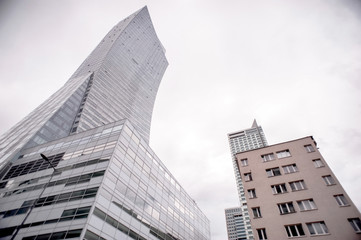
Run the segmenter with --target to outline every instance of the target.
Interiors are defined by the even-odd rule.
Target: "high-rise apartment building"
[[[146,6],[115,26],[106,36],[63,87],[0,138],[1,159],[0,186],[0,239],[7,239],[137,239],[141,240],[210,239],[209,221],[148,145],[152,110],[159,85],[168,63],[165,56],[165,51],[157,37]]]
[[[246,194],[246,200],[250,215],[252,229],[256,239],[289,239],[296,238],[338,240],[343,239],[353,240],[361,239],[360,213],[350,199],[318,150],[316,143],[312,137],[306,137],[300,139],[242,152],[236,154],[237,164],[243,179],[243,187]]]
[[[239,227],[234,225],[234,222],[231,218],[227,217],[227,209],[225,210],[228,239],[230,240],[253,239],[253,233],[251,228],[250,223],[249,215],[244,191],[242,179],[237,163],[236,156],[237,153],[267,146],[267,141],[261,126],[258,126],[255,119],[251,128],[235,132],[228,134],[228,140],[229,142],[236,181],[240,204],[240,207],[231,208],[238,211],[240,209],[241,213],[236,216],[239,220],[245,222],[242,224],[243,230]]]
[[[225,209],[225,213],[227,228],[228,239],[231,240],[236,240],[240,239],[241,236],[245,235],[246,230],[244,225],[245,223],[242,211],[243,210],[239,207],[233,207],[235,208],[231,208]]]

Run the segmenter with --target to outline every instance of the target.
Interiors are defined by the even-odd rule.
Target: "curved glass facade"
[[[165,51],[158,39],[151,22],[148,10],[144,7],[115,26],[107,35],[62,88],[0,138],[2,168],[0,174],[0,239],[7,239],[120,239],[140,239],[167,240],[184,239],[205,240],[210,239],[209,221],[148,145],[151,119],[154,102],[159,85],[168,63],[165,57]]]

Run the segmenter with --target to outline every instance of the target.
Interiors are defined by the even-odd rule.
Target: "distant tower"
[[[242,210],[240,207],[237,207],[233,208],[225,209],[225,213],[227,229],[228,239],[231,240],[236,240],[244,238],[246,234],[246,229],[244,225],[245,223],[243,215]]]
[[[7,239],[125,239],[152,240],[165,239],[169,240],[184,239],[205,240],[210,239],[209,221],[148,145],[151,120],[153,107],[160,82],[168,64],[163,47],[156,34],[149,15],[148,8],[144,7],[119,23],[112,29],[66,83],[63,87],[0,138],[0,239]]]
[[[237,153],[250,150],[264,147],[268,145],[266,138],[264,134],[261,126],[258,126],[256,120],[254,120],[251,128],[227,134],[230,147],[232,158],[237,187],[240,202],[241,206],[240,206],[244,223],[245,230],[240,233],[237,239],[253,239],[253,234],[250,228],[250,220],[248,216],[248,211],[247,204],[244,191],[243,184],[239,169],[237,163],[235,155]],[[230,240],[233,239],[229,237]],[[228,223],[227,226],[228,229]]]

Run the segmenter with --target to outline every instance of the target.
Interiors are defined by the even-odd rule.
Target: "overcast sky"
[[[227,133],[251,127],[254,117],[263,128],[269,145],[313,135],[324,157],[356,205],[361,209],[361,24],[361,2],[347,0],[253,1],[231,0],[156,0],[152,1],[134,0],[100,1],[88,0],[60,1],[50,0],[36,1],[0,0],[0,133],[5,132],[62,86],[112,27],[126,17],[147,4],[157,33],[166,50],[169,65],[159,89],[153,114],[150,145],[185,189],[196,201],[211,222],[212,240],[227,240],[224,209],[238,205],[238,200],[230,153],[227,140]]]

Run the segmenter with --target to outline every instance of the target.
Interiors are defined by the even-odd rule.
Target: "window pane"
[[[260,240],[267,240],[266,230],[264,229],[257,229],[258,236]]]
[[[311,207],[309,201],[303,201],[304,204],[306,209],[311,209]]]
[[[298,205],[301,211],[304,211],[305,209],[303,203],[303,201],[299,202],[298,201]]]
[[[79,237],[81,233],[81,231],[83,230],[80,229],[76,230],[68,231],[68,232],[66,236],[66,238],[72,238]]]
[[[71,216],[75,214],[76,213],[76,209],[71,209],[69,210],[65,210],[61,216],[62,217],[67,216]]]
[[[324,222],[323,221],[321,222],[311,223],[307,223],[307,226],[309,230],[311,235],[316,235],[327,234],[328,232],[328,230]]]
[[[308,201],[310,205],[310,209],[316,209],[316,206],[313,200],[310,200]]]
[[[320,224],[323,231],[323,233],[328,233],[328,229],[325,223],[323,222],[320,223]]]
[[[315,234],[315,230],[314,230],[312,225],[311,224],[307,224],[308,229],[311,235],[314,235]]]
[[[52,234],[51,239],[64,239],[66,234],[66,231],[62,232],[60,232],[54,233]]]
[[[314,223],[313,226],[314,226],[316,231],[318,234],[322,234],[323,232],[322,228],[321,227],[320,223]]]
[[[282,158],[291,156],[290,152],[288,151],[290,150],[283,150],[285,151],[281,151],[276,153],[278,158]]]
[[[82,214],[89,213],[90,207],[82,207],[84,208],[79,208],[76,213],[78,215]]]
[[[245,180],[246,181],[252,181],[252,177],[251,173],[246,173],[244,174]]]
[[[292,237],[293,236],[298,236],[298,233],[295,226],[290,226],[291,230]]]
[[[290,226],[287,226],[285,227],[288,237],[291,237],[292,236],[290,230]]]
[[[291,203],[287,206],[289,206],[290,212],[295,212],[295,211],[294,207],[292,203]]]
[[[256,194],[255,189],[250,189],[249,191],[248,189],[249,198],[255,198],[256,196]]]
[[[301,224],[300,224],[296,226],[298,227],[297,228],[300,235],[301,236],[305,235]]]
[[[324,166],[323,162],[319,159],[315,159],[314,161],[313,159],[313,162],[316,168],[323,167],[324,167]]]
[[[241,162],[241,166],[247,166],[248,164],[248,160],[246,159],[242,159]]]
[[[268,154],[266,154],[261,156],[264,162],[270,161],[275,159],[274,154],[272,153]]]
[[[306,145],[304,146],[307,152],[314,152],[315,151],[312,145]]]
[[[351,219],[348,219],[348,220],[353,228],[356,232],[361,232],[361,222],[359,218],[355,218]]]
[[[348,202],[344,196],[345,195],[336,195],[334,196],[337,202],[340,206],[344,206],[348,205]]]
[[[85,235],[85,239],[90,240],[98,240],[98,235],[95,234],[87,230]]]

